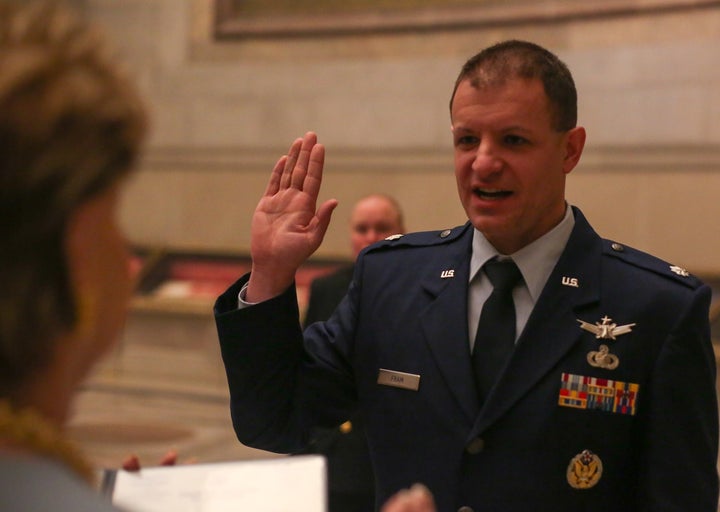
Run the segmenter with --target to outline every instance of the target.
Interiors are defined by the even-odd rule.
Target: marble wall
[[[612,16],[567,16],[561,21],[494,23],[450,30],[320,37],[256,38],[215,41],[212,35],[212,0],[84,0],[85,9],[106,26],[136,75],[153,111],[153,132],[141,171],[135,178],[124,203],[123,218],[133,242],[214,251],[248,251],[250,216],[273,164],[295,137],[314,129],[327,147],[326,176],[321,198],[337,197],[342,203],[318,256],[348,256],[346,221],[354,198],[378,190],[396,195],[405,208],[410,230],[434,229],[461,224],[466,219],[457,199],[453,174],[447,101],[457,72],[464,60],[486,45],[505,38],[530,39],[548,47],[566,61],[575,76],[579,92],[580,122],[588,130],[588,143],[582,161],[569,178],[568,201],[581,207],[601,234],[651,252],[701,274],[720,274],[720,27],[720,5],[716,2],[626,0],[622,4],[631,9]],[[565,2],[547,1],[549,13]]]

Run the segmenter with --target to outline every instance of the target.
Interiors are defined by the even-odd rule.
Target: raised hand
[[[260,302],[280,294],[292,283],[296,270],[320,245],[329,224],[332,212],[337,205],[337,201],[333,199],[326,201],[317,209],[316,205],[321,183],[324,160],[324,147],[318,143],[316,134],[308,131],[303,138],[294,140],[287,154],[279,159],[273,170],[267,187],[254,212],[251,228],[251,242],[252,270],[245,298],[250,302]]]

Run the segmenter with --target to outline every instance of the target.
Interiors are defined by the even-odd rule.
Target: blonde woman
[[[68,12],[48,4],[1,1],[0,12],[0,510],[49,510],[104,511],[114,509],[89,486],[94,473],[77,449],[64,439],[63,432],[76,391],[96,361],[113,346],[124,322],[127,304],[132,288],[125,240],[115,218],[125,178],[132,170],[146,132],[145,110],[136,90],[107,51],[98,32]]]

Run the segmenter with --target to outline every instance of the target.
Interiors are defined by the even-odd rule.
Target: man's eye
[[[455,144],[457,146],[470,146],[475,145],[477,144],[479,139],[477,137],[468,135],[467,136],[463,136],[456,139]]]
[[[513,146],[516,146],[526,144],[528,141],[524,138],[519,136],[513,135],[507,135],[504,139],[506,144]]]

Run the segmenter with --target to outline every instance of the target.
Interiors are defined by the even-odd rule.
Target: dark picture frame
[[[327,37],[348,35],[458,30],[482,27],[557,23],[575,20],[640,15],[662,14],[668,12],[720,7],[720,0],[647,0],[638,3],[625,0],[346,0],[342,2],[335,0],[274,0],[214,0],[214,34],[216,39],[311,37]]]

